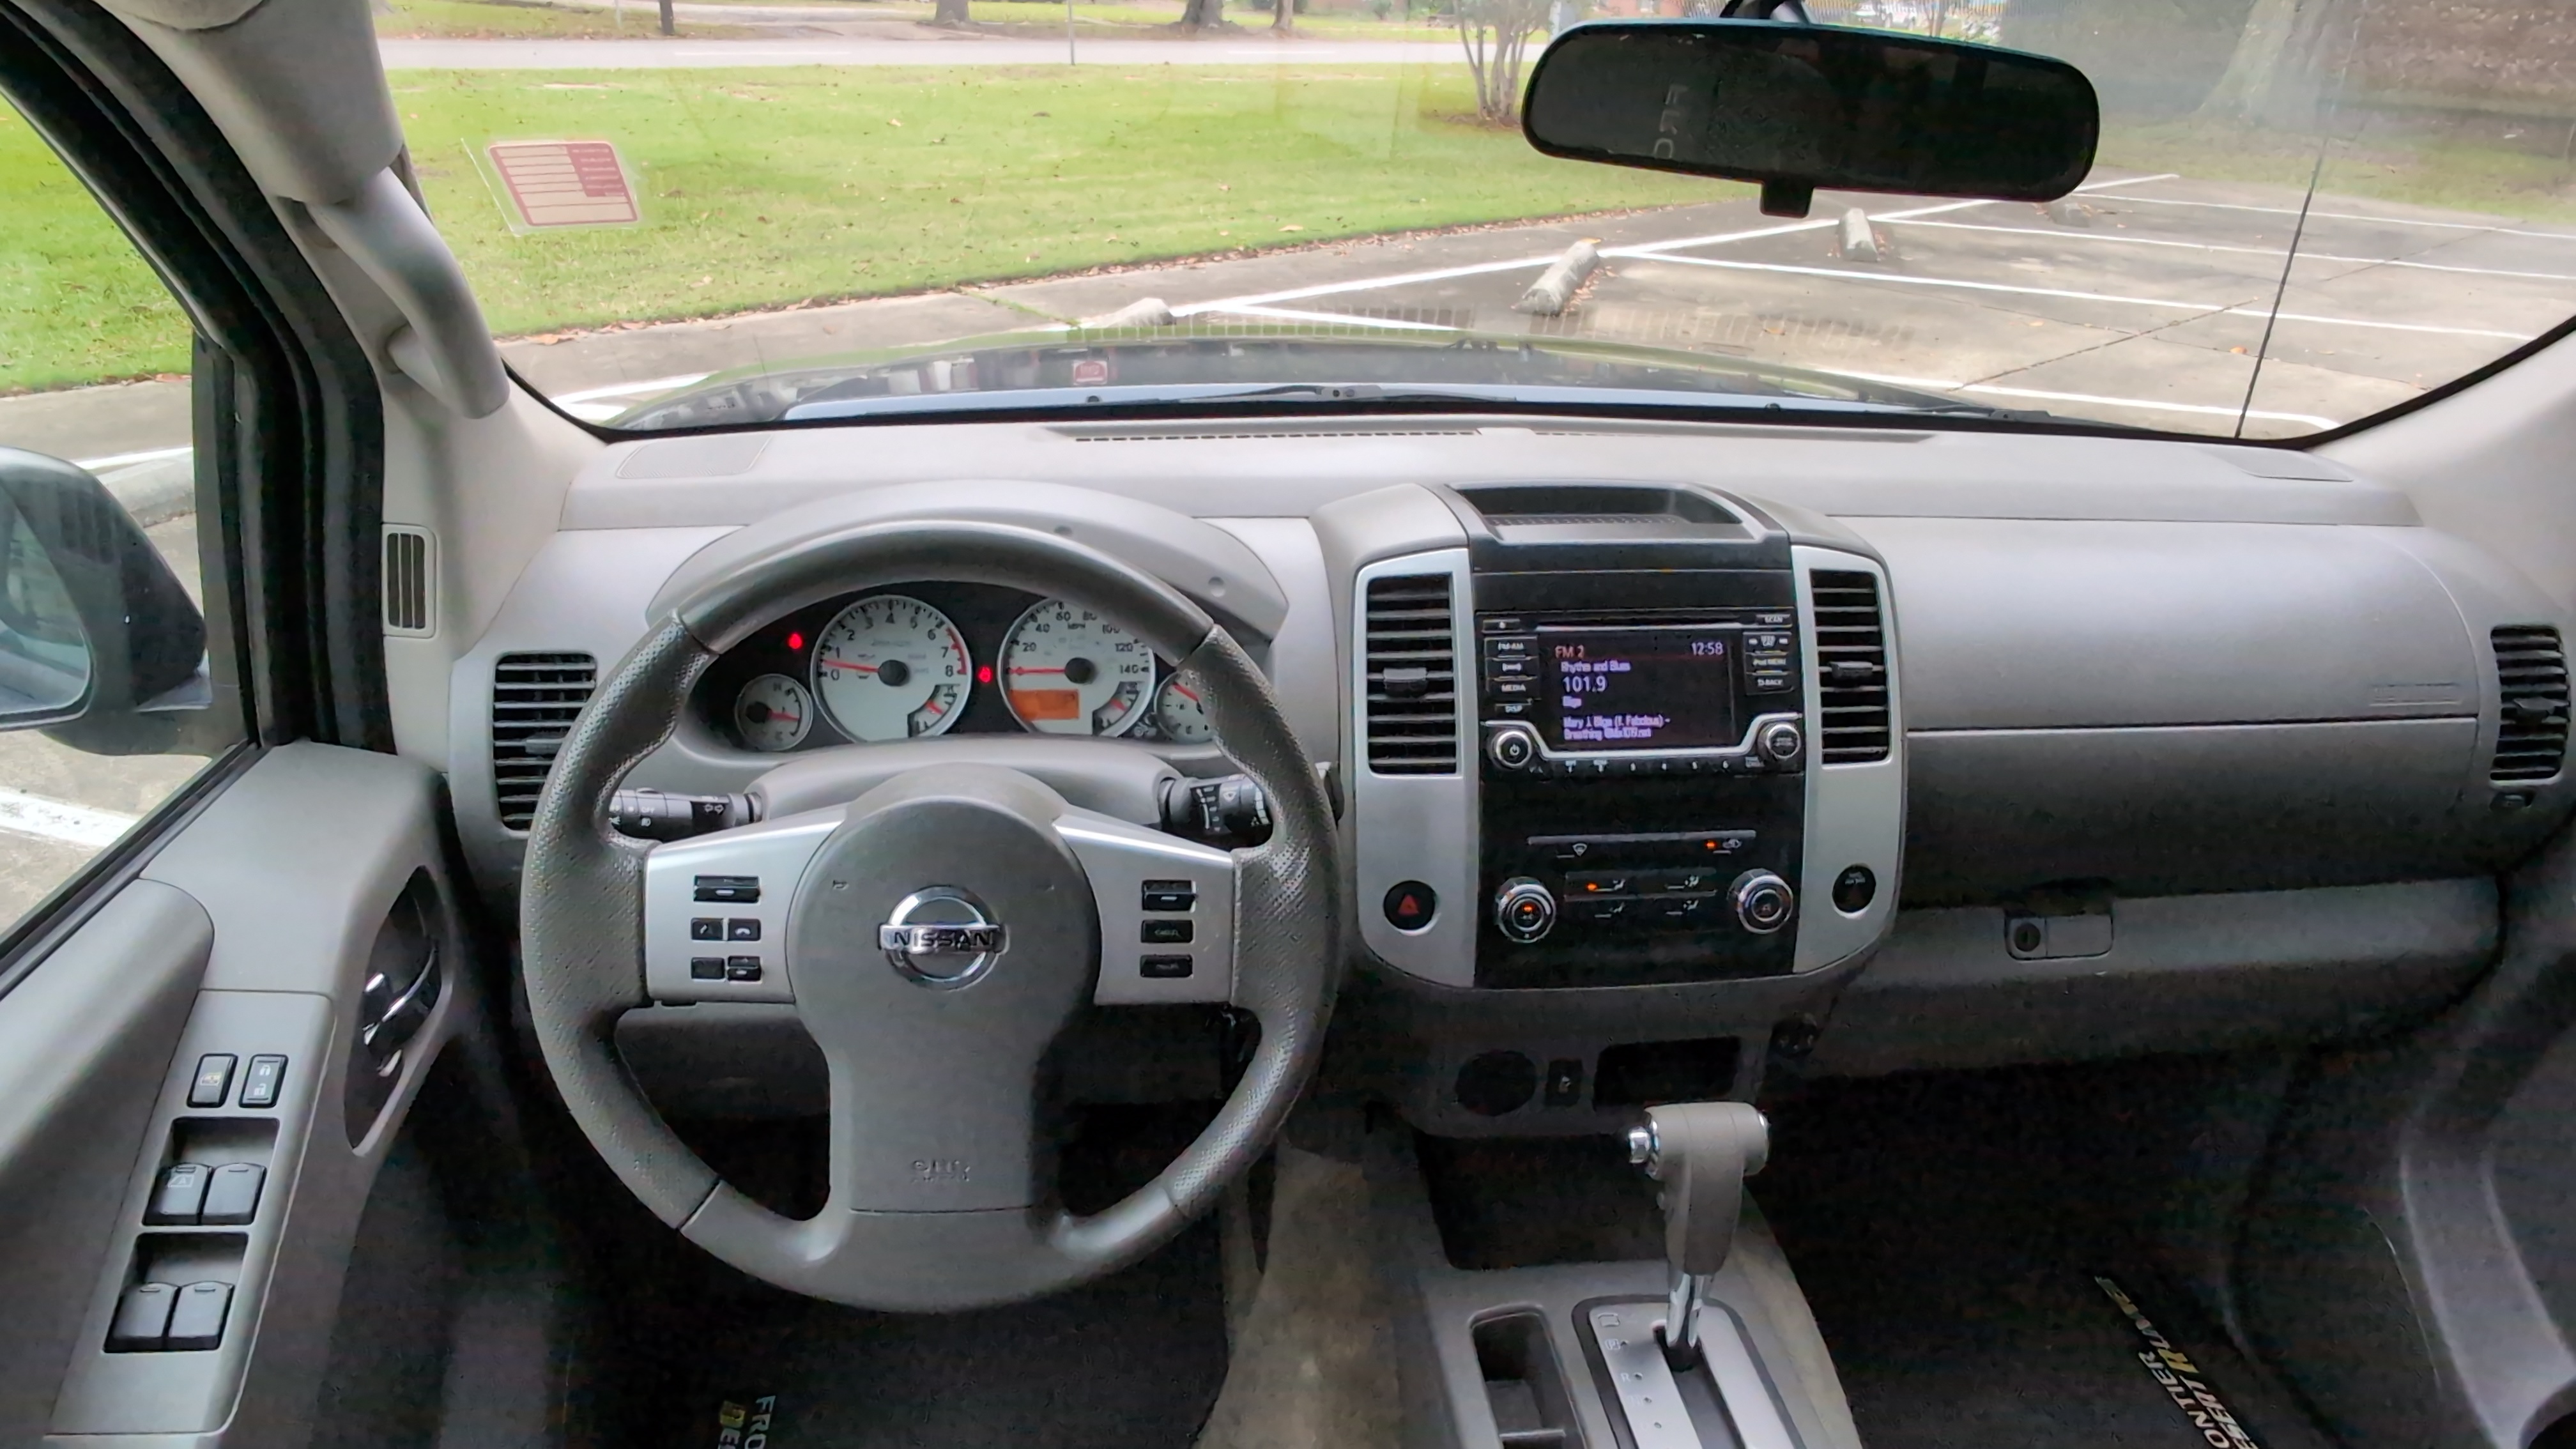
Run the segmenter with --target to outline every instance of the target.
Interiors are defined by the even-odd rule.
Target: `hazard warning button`
[[[1418,931],[1430,925],[1436,909],[1436,894],[1428,884],[1411,880],[1398,883],[1387,892],[1383,902],[1383,911],[1386,919],[1399,930]]]

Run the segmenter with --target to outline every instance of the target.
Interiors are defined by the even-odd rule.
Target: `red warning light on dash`
[[[786,646],[792,652],[801,652],[804,646],[804,636],[799,632],[790,631],[786,639]]]

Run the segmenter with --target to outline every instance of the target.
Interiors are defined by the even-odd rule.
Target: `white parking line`
[[[97,850],[115,842],[137,820],[136,816],[75,805],[0,787],[0,831],[38,837]]]
[[[2310,219],[2328,219],[2511,236],[2576,243],[2576,233],[2553,233],[2471,223],[2459,223],[2309,210],[2306,214]],[[2299,209],[2128,195],[2097,193],[2100,199],[2126,201],[2150,204],[2229,210],[2288,216],[2299,216]],[[2122,182],[2123,186],[2138,182]]]
[[[1648,260],[1729,270],[1822,277],[1843,280],[1958,289],[2079,300],[2222,315],[2274,316],[2270,309],[2226,303],[2158,298],[1892,273],[1869,273],[1850,270],[1657,254]],[[2437,334],[2498,338],[2520,342],[2530,340],[2531,334],[2283,312],[2276,314],[2281,320]]]
[[[74,461],[73,465],[92,472],[181,457],[193,453],[193,446],[179,446]]]
[[[2056,240],[2142,246],[2276,257],[2285,256],[2285,249],[2110,234],[2092,231],[2015,227],[1927,220],[1892,215],[1872,218],[1873,222],[1891,222],[1924,228],[2040,237]],[[2450,273],[2541,280],[2576,282],[2576,275],[2431,263],[2384,257],[2361,257],[2302,250],[2299,260],[2395,267]]]

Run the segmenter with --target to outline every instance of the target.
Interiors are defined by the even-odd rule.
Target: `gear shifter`
[[[1768,1156],[1768,1123],[1750,1104],[1731,1102],[1674,1103],[1647,1109],[1646,1121],[1628,1132],[1629,1157],[1660,1185],[1657,1202],[1665,1221],[1665,1250],[1672,1283],[1662,1345],[1667,1359],[1678,1370],[1700,1361],[1699,1306],[1709,1281],[1727,1259],[1740,1216],[1744,1178],[1762,1170]]]

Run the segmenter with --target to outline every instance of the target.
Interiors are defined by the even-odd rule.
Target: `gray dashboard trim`
[[[1791,551],[1799,622],[1808,750],[1800,879],[1800,906],[1793,968],[1800,974],[1829,967],[1872,949],[1892,926],[1901,890],[1906,806],[1906,737],[1900,638],[1886,573],[1876,560],[1861,555],[1796,544]],[[1877,580],[1887,660],[1890,746],[1887,758],[1877,762],[1820,764],[1823,735],[1813,575],[1819,569],[1865,573]],[[1873,900],[1858,914],[1841,911],[1831,900],[1831,885],[1844,868],[1865,865],[1879,881]]]
[[[1904,911],[1887,942],[1843,992],[1813,1060],[1818,1073],[1850,1075],[2068,1060],[2157,1052],[2204,1052],[2263,1042],[2322,1040],[2391,1026],[2438,1009],[2461,993],[2493,959],[2499,932],[2498,896],[2491,877],[2319,889],[2123,899],[2113,904],[2114,940],[2107,954],[2050,960],[2016,960],[2005,947],[2005,912],[1991,907]]]
[[[1363,565],[1352,578],[1348,702],[1351,721],[1349,833],[1355,876],[1354,910],[1363,942],[1379,959],[1420,978],[1453,986],[1473,986],[1481,915],[1478,803],[1479,758],[1473,684],[1474,639],[1473,586],[1467,550],[1458,547]],[[1453,648],[1459,674],[1455,739],[1458,767],[1447,774],[1378,775],[1370,767],[1364,738],[1366,653],[1362,612],[1369,583],[1381,578],[1444,576],[1451,582]],[[1392,887],[1409,879],[1427,883],[1437,895],[1433,918],[1419,930],[1401,931],[1388,920],[1380,904]]]
[[[2225,723],[2474,716],[2480,707],[2479,655],[2442,579],[2382,530],[2237,524],[1872,518],[1852,524],[1884,557],[1905,622],[1910,718],[1916,730]]]

